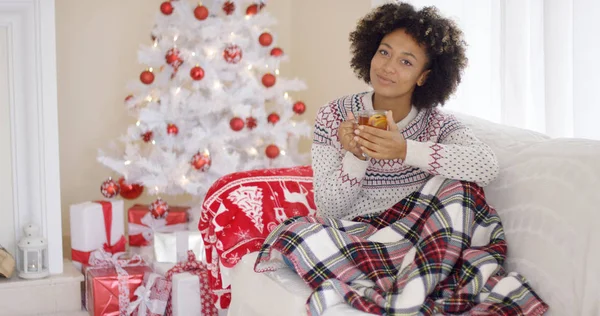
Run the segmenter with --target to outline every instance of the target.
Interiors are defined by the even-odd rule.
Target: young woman
[[[350,36],[353,57],[351,65],[358,77],[372,86],[373,90],[341,98],[322,107],[317,114],[312,151],[314,175],[314,190],[318,216],[288,219],[271,232],[259,254],[255,268],[259,272],[291,266],[314,291],[306,305],[310,315],[320,315],[326,308],[345,303],[368,313],[391,315],[467,314],[472,315],[542,315],[548,306],[536,295],[523,277],[515,273],[506,274],[502,266],[507,251],[500,218],[486,202],[482,188],[497,177],[499,169],[497,160],[491,149],[475,137],[460,121],[438,109],[457,88],[466,62],[463,34],[453,21],[440,16],[435,8],[416,10],[407,3],[382,5],[363,18]],[[357,115],[363,110],[383,110],[387,119],[387,130],[357,124]]]

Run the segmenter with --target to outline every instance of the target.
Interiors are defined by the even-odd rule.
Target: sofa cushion
[[[600,185],[600,142],[580,139],[552,139],[539,133],[493,123],[477,118],[456,114],[456,116],[496,153],[500,166],[499,177],[484,189],[489,202],[496,208],[502,220],[509,248],[505,268],[510,271],[517,271],[525,276],[539,295],[550,305],[549,315],[600,315],[600,303],[597,299],[600,289],[600,274],[597,267],[600,260],[600,231],[596,227],[600,222],[600,208],[596,199]]]

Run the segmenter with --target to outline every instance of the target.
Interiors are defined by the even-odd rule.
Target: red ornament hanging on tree
[[[235,117],[230,120],[230,126],[233,131],[239,131],[243,129],[245,124],[243,119],[242,119],[238,117]]]
[[[259,42],[262,46],[266,46],[264,47],[271,45],[273,41],[273,38],[271,34],[267,32],[263,32],[259,37]]]
[[[118,184],[110,177],[105,181],[103,182],[100,189],[103,196],[107,198],[112,198],[119,194],[120,189]]]
[[[120,194],[123,198],[132,200],[137,198],[143,193],[144,187],[138,184],[129,184],[126,182],[124,176],[119,179]]]
[[[223,56],[226,62],[230,63],[231,64],[236,64],[241,61],[242,57],[242,52],[241,48],[237,45],[233,44],[229,44],[224,50],[223,52]]]
[[[276,82],[276,78],[273,74],[269,73],[265,74],[264,74],[262,78],[262,84],[266,87],[268,88],[273,86]]]
[[[211,160],[210,153],[207,151],[203,152],[199,152],[193,156],[192,160],[191,161],[192,166],[197,170],[204,172],[208,171],[211,165]]]
[[[258,13],[259,9],[257,4],[253,4],[249,6],[248,6],[246,11],[246,15],[250,16],[254,15]]]
[[[246,124],[247,128],[251,130],[255,128],[257,125],[257,120],[253,117],[248,117],[246,120]]]
[[[199,66],[194,66],[190,71],[190,76],[192,79],[197,81],[203,79],[204,75],[204,69]]]
[[[177,68],[183,63],[183,59],[181,59],[179,50],[175,48],[173,48],[168,50],[165,59],[167,63],[175,68]]]
[[[223,4],[222,8],[224,12],[228,15],[230,15],[234,12],[236,8],[235,3],[234,3],[230,1],[227,1]]]
[[[140,81],[143,83],[148,85],[153,83],[154,79],[155,78],[153,73],[147,69],[140,74]]]
[[[195,18],[201,21],[206,19],[209,15],[209,11],[208,8],[202,5],[198,5],[194,10],[194,14]]]
[[[162,219],[166,218],[169,208],[168,204],[160,198],[158,198],[158,199],[150,204],[149,209],[151,216],[155,219]]]
[[[171,135],[177,135],[178,133],[178,127],[174,124],[171,123],[167,125],[167,133]]]
[[[306,105],[303,102],[299,101],[295,103],[294,103],[293,107],[293,111],[297,114],[302,114],[304,113],[306,109]]]
[[[170,1],[164,1],[160,6],[160,10],[163,14],[168,15],[172,14],[172,13],[174,9]]]
[[[279,148],[276,145],[272,144],[270,145],[268,145],[265,150],[265,153],[268,158],[273,159],[277,158],[279,156],[280,152]]]
[[[276,124],[280,119],[280,116],[276,113],[272,113],[268,115],[268,122],[272,124]]]
[[[144,141],[145,142],[150,142],[152,140],[153,132],[151,131],[147,131],[146,133],[142,134],[142,138]]]
[[[275,47],[271,50],[270,55],[275,57],[279,57],[283,55],[283,51],[282,49],[278,47]]]
[[[133,95],[128,95],[125,99],[125,101],[126,103],[130,101],[133,97]]]

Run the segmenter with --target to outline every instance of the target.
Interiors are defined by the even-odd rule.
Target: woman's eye
[[[379,53],[382,55],[387,56],[388,54],[389,53],[385,50],[379,50]]]
[[[401,63],[408,66],[412,66],[412,63],[410,61],[406,60],[402,60]]]

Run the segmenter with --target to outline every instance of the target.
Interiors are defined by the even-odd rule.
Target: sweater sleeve
[[[489,146],[477,139],[471,131],[453,116],[446,116],[441,123],[438,142],[421,142],[407,139],[407,151],[405,164],[419,168],[433,175],[440,175],[450,179],[474,182],[483,187],[487,185],[496,178],[499,172],[499,166],[496,156]]]
[[[343,150],[337,136],[337,129],[343,120],[335,105],[331,104],[321,108],[317,115],[313,137],[313,143],[311,148],[315,199],[318,215],[337,218],[341,218],[348,214],[350,214],[361,192],[362,184],[369,162],[358,159],[351,153]]]

